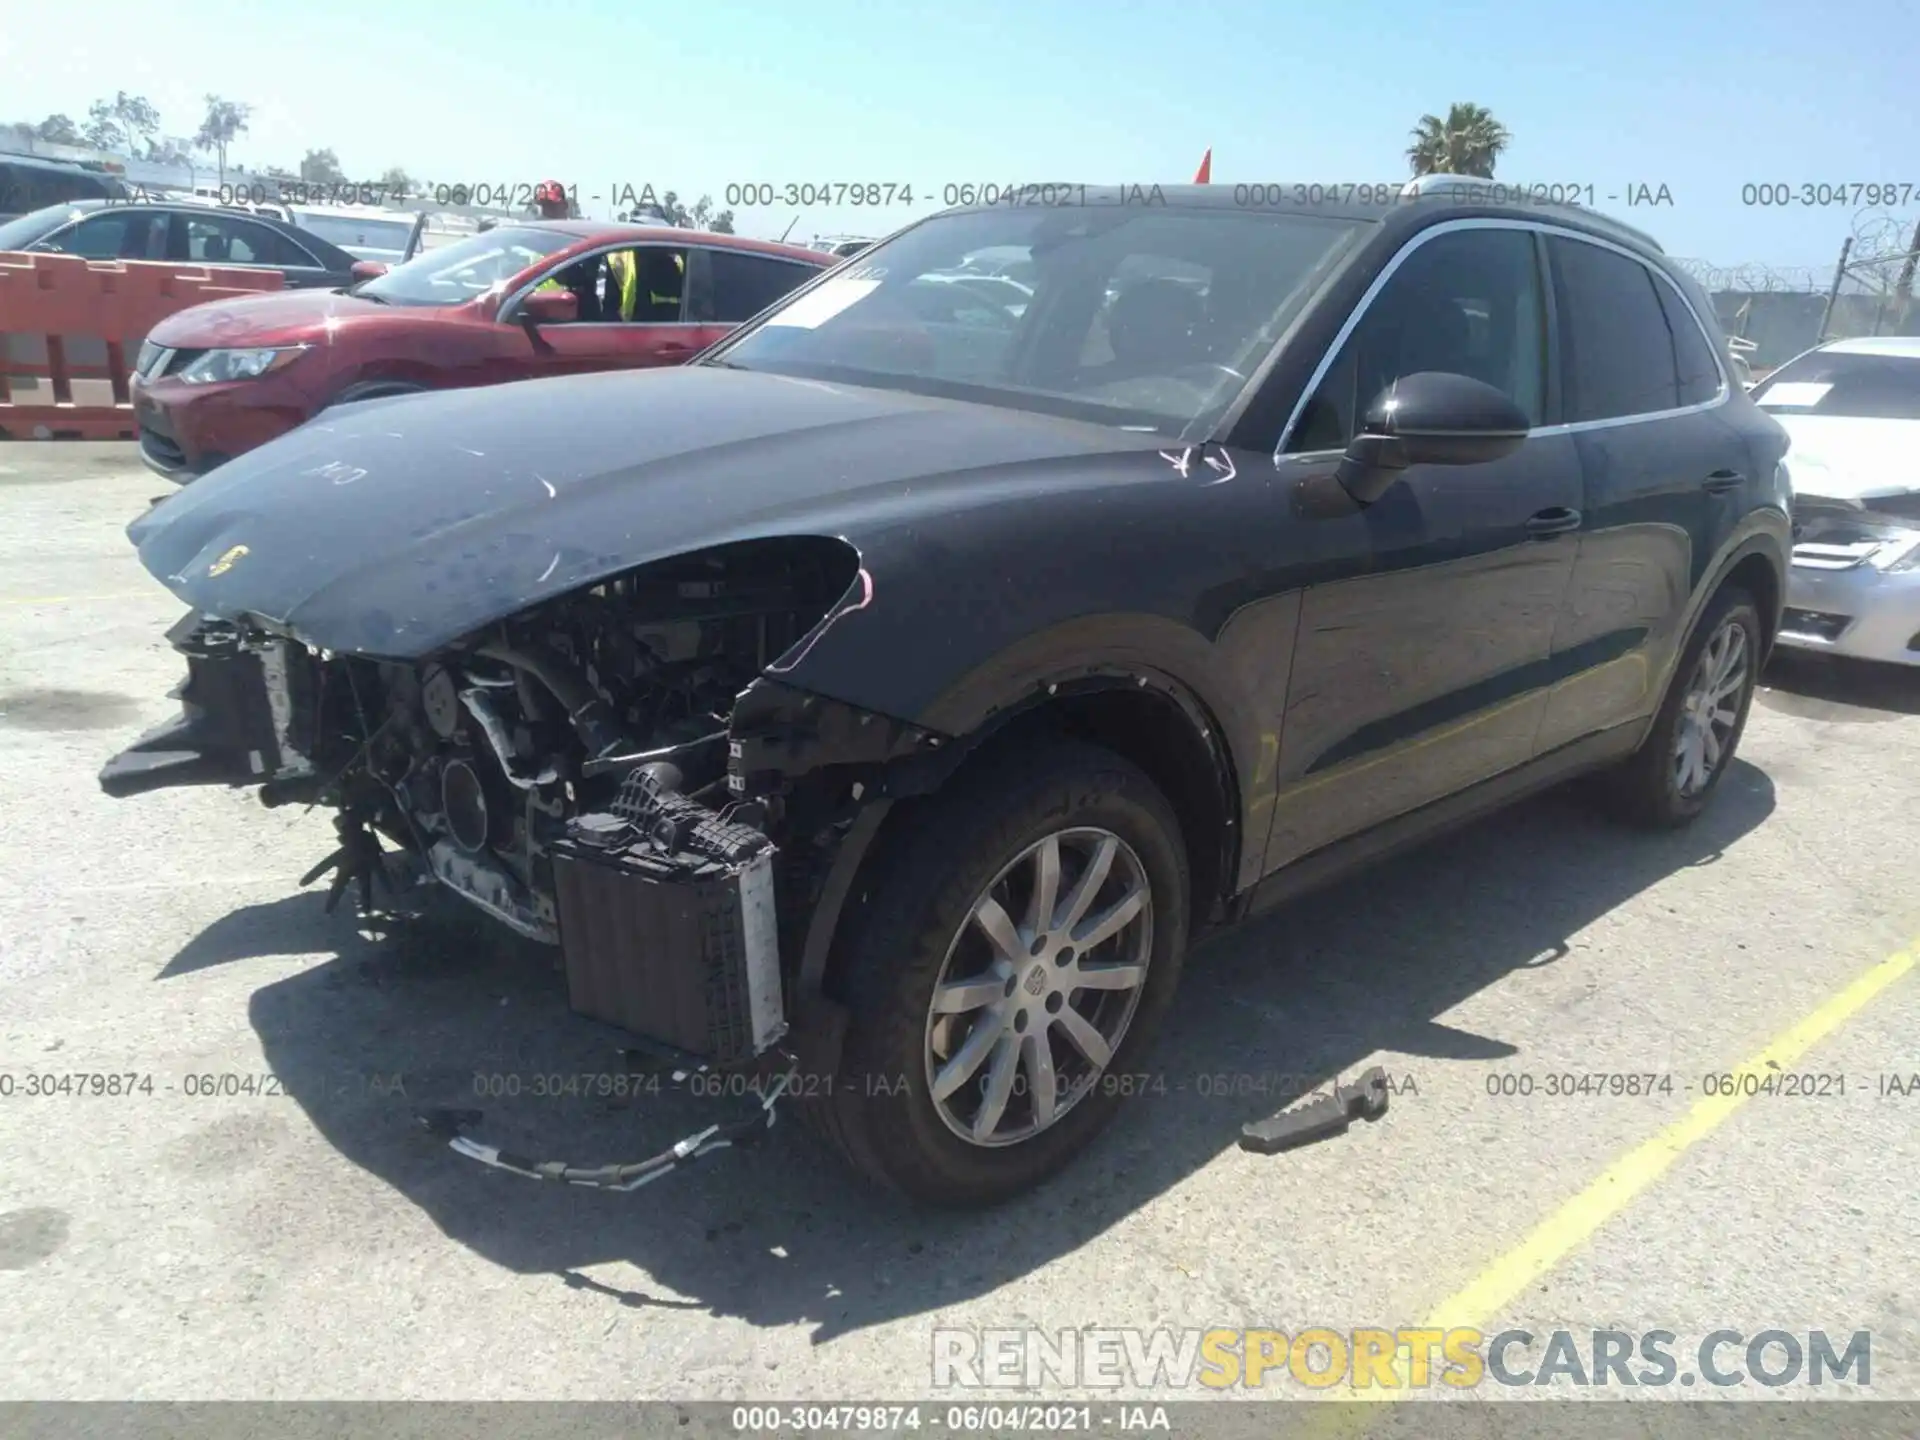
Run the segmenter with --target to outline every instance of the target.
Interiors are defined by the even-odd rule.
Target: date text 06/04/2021
[[[1678,1076],[1669,1072],[1489,1072],[1483,1081],[1487,1096],[1506,1099],[1617,1098],[1662,1098],[1676,1095],[1710,1099],[1717,1097],[1839,1099],[1850,1095],[1892,1099],[1920,1096],[1920,1074],[1889,1072],[1853,1076],[1840,1072],[1759,1072],[1745,1070],[1701,1073],[1695,1076]]]
[[[1171,1432],[1172,1424],[1164,1405],[1132,1404],[1008,1403],[1000,1404],[925,1405],[921,1404],[755,1404],[735,1406],[730,1416],[733,1430],[742,1435],[777,1433],[897,1433],[901,1431],[994,1435],[1029,1432],[1044,1434],[1132,1431]]]
[[[830,180],[808,181],[735,180],[722,186],[718,202],[726,209],[886,208],[999,206],[1016,207],[1160,207],[1168,205],[1167,186],[1154,181],[1095,186],[1080,182],[962,181],[931,185],[893,180]],[[1237,207],[1267,208],[1374,205],[1402,200],[1414,203],[1595,206],[1603,203],[1663,207],[1675,204],[1672,188],[1663,182],[1636,181],[1601,185],[1591,182],[1513,183],[1489,181],[1425,195],[1405,195],[1405,180],[1363,182],[1296,183],[1246,182],[1219,186]],[[437,204],[499,209],[532,209],[538,182],[479,181],[436,184],[430,198]],[[679,197],[675,187],[649,182],[618,181],[602,186],[563,185],[570,207],[606,203],[621,212],[665,211],[667,196]]]

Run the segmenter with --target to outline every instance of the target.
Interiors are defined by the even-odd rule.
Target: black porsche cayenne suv
[[[1643,234],[1581,209],[1492,204],[1457,180],[1431,177],[1377,203],[1246,203],[1229,187],[1062,191],[1065,204],[979,206],[926,218],[825,274],[683,369],[564,378],[372,401],[332,412],[157,505],[129,529],[145,566],[193,610],[170,634],[189,664],[181,714],[106,765],[108,793],[218,782],[336,809],[335,889],[408,872],[559,948],[570,1005],[672,1060],[780,1078],[859,1169],[927,1203],[989,1203],[1056,1171],[1109,1119],[1148,1053],[1195,933],[1265,909],[1353,864],[1582,771],[1625,817],[1659,827],[1694,819],[1726,774],[1779,619],[1790,532],[1784,431],[1746,400],[1704,294]],[[1021,287],[969,285],[980,256],[1023,260]]]

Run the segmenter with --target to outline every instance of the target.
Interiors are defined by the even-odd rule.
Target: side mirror
[[[1530,427],[1528,418],[1506,394],[1486,383],[1456,373],[1422,372],[1399,378],[1376,398],[1366,414],[1336,473],[1340,483],[1357,504],[1368,505],[1378,500],[1410,465],[1477,465],[1504,457],[1524,443]]]
[[[383,262],[368,260],[354,261],[350,268],[350,275],[355,282],[370,280],[388,273],[389,266]]]
[[[579,304],[578,297],[571,290],[534,290],[521,301],[520,314],[524,323],[531,325],[574,322],[578,318]]]

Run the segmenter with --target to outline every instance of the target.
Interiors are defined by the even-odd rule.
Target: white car
[[[396,267],[419,251],[423,217],[410,212],[364,207],[292,205],[285,207],[289,222],[345,250],[357,260],[370,260]]]
[[[1752,390],[1753,401],[1787,428],[1792,442],[1786,462],[1794,488],[1794,545],[1780,645],[1920,667],[1920,337],[1877,337],[1831,342],[1804,353],[1773,372]]]

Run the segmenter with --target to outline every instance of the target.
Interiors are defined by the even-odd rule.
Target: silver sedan
[[[1805,352],[1757,385],[1752,397],[1789,431],[1793,444],[1786,461],[1794,483],[1794,545],[1780,645],[1920,667],[1920,337],[1877,337],[1833,342]]]

